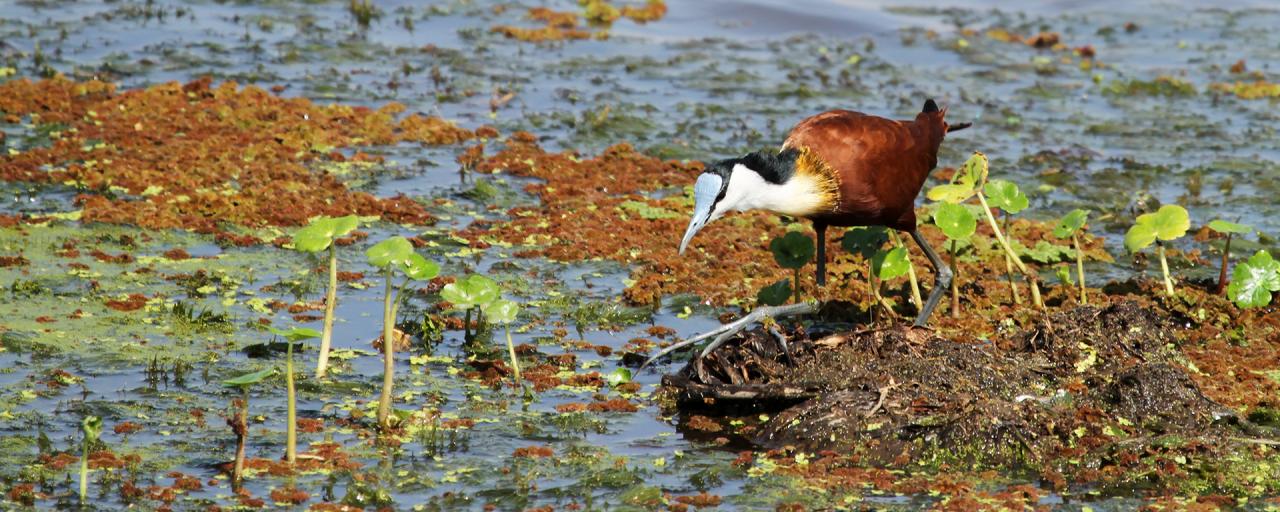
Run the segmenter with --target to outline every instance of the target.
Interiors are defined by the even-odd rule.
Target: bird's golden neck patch
[[[795,164],[795,175],[792,179],[803,180],[810,183],[814,194],[817,210],[809,214],[836,212],[839,204],[839,182],[834,170],[827,165],[815,154],[806,148],[801,148]]]

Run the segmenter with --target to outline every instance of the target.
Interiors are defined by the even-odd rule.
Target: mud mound
[[[663,380],[683,410],[749,421],[739,432],[747,442],[766,448],[793,447],[812,451],[857,449],[895,461],[945,456],[1004,463],[1108,453],[1120,444],[1136,445],[1169,432],[1200,436],[1233,429],[1216,420],[1230,415],[1230,410],[1206,398],[1176,361],[1177,328],[1159,313],[1128,301],[1103,308],[1082,307],[1048,316],[1031,329],[988,340],[949,340],[927,331],[900,327],[835,335],[813,340],[796,335],[790,341],[794,363],[789,362],[773,335],[755,330]]]

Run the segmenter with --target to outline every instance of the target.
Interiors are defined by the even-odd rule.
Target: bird
[[[732,211],[764,210],[812,221],[817,238],[817,284],[825,285],[826,260],[825,237],[828,226],[883,226],[910,234],[935,269],[936,282],[925,304],[921,307],[913,325],[923,328],[950,283],[952,273],[918,231],[914,203],[927,177],[936,166],[938,150],[947,133],[969,127],[970,123],[947,124],[945,108],[941,110],[933,99],[928,99],[913,120],[894,120],[850,110],[830,110],[803,119],[792,128],[779,150],[754,152],[741,157],[716,161],[705,166],[694,185],[694,212],[678,249],[682,256],[695,234],[709,223]]]

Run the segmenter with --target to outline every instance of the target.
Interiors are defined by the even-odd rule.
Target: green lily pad
[[[1188,213],[1183,207],[1176,205],[1165,205],[1155,212],[1141,215],[1137,218],[1136,223],[1125,235],[1125,246],[1131,252],[1136,252],[1150,245],[1157,240],[1167,241],[1176,239],[1184,235],[1191,225]]]
[[[883,251],[878,253],[873,257],[872,262],[873,270],[880,279],[884,280],[895,279],[907,274],[910,264],[906,247],[899,246],[887,251]]]
[[[961,169],[957,170],[950,184],[940,185],[932,188],[925,194],[930,200],[948,203],[960,203],[972,197],[977,191],[977,187],[986,181],[989,169],[987,157],[979,152],[975,152]]]
[[[770,244],[770,249],[776,261],[781,267],[791,269],[801,268],[813,258],[815,251],[813,240],[808,236],[798,232],[792,231],[781,237],[773,239]]]
[[[779,306],[785,304],[791,296],[792,292],[789,278],[784,279],[762,288],[757,292],[757,303],[770,306]]]
[[[623,367],[619,367],[605,376],[606,382],[612,387],[631,382],[633,377],[632,372],[627,368]]]
[[[1233,271],[1232,281],[1228,288],[1228,297],[1240,307],[1260,307],[1265,306],[1271,302],[1273,292],[1280,292],[1280,264],[1267,251],[1260,250],[1245,262],[1238,264]]]
[[[841,245],[848,253],[861,255],[865,259],[872,258],[883,246],[889,240],[887,229],[883,227],[875,226],[873,227],[855,227],[846,231],[841,241]]]
[[[486,318],[490,321],[503,324],[510,324],[516,320],[519,310],[519,304],[513,301],[502,299],[497,299],[481,305],[482,309]]]
[[[237,377],[223,381],[223,386],[228,388],[237,387],[247,387],[260,382],[274,375],[276,371],[275,367],[266,369],[241,375]]]
[[[321,332],[314,329],[301,327],[295,327],[289,330],[284,330],[273,327],[268,327],[268,330],[272,333],[288,340],[291,342],[296,342],[308,339],[317,338],[323,335]]]
[[[943,203],[934,214],[934,222],[943,232],[949,238],[953,240],[963,240],[968,238],[976,231],[976,217],[966,208],[958,204],[950,203]]]
[[[1253,231],[1253,226],[1219,220],[1209,222],[1208,227],[1213,230],[1220,233],[1241,234],[1247,234]]]
[[[466,278],[447,285],[441,290],[441,297],[459,309],[468,309],[472,307],[485,305],[497,299],[500,292],[498,285],[492,280],[486,277],[478,275],[471,275]]]
[[[439,265],[434,262],[428,260],[421,255],[415,252],[408,255],[401,263],[403,272],[410,278],[414,280],[428,280],[437,276],[440,270]]]
[[[1075,209],[1062,217],[1053,231],[1053,235],[1058,238],[1068,238],[1073,235],[1086,224],[1089,211],[1082,209]]]
[[[403,264],[413,252],[413,246],[407,239],[401,236],[395,236],[382,241],[367,249],[366,254],[368,263],[373,266],[384,269],[393,264]]]
[[[1015,214],[1025,209],[1029,206],[1029,201],[1026,195],[1021,192],[1016,184],[1010,181],[1004,180],[992,180],[985,185],[985,191],[989,204],[1010,214]]]
[[[337,218],[325,217],[320,217],[314,220],[307,226],[295,232],[293,239],[294,246],[296,250],[307,252],[319,252],[329,248],[334,239],[348,234],[358,226],[358,217],[353,215]]]

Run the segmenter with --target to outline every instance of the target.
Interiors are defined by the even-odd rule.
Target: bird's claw
[[[759,307],[743,317],[734,321],[707,332],[669,346],[652,356],[641,365],[641,370],[665,355],[708,338],[715,338],[699,353],[698,358],[704,358],[735,335],[755,323],[763,319],[815,313],[818,309],[818,302],[808,302],[781,306],[769,306]]]

